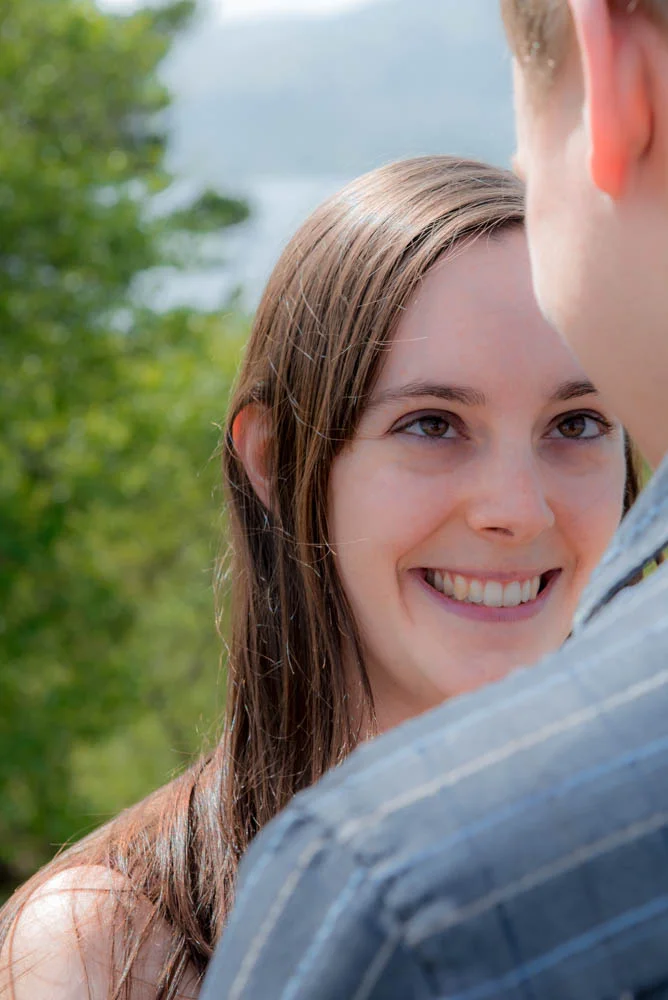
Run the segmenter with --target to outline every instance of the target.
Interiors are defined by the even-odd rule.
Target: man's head
[[[552,320],[654,464],[668,451],[668,0],[501,0],[506,29],[514,53],[518,148],[516,166],[527,182],[527,217],[536,292],[544,312]]]

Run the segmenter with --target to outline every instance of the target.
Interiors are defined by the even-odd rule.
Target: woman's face
[[[533,297],[525,237],[519,229],[492,240],[481,239],[433,267],[403,314],[372,397],[353,440],[336,459],[331,472],[329,506],[330,538],[340,576],[360,630],[381,730],[458,694],[482,686],[558,647],[568,635],[579,596],[621,519],[625,478],[623,431],[570,352],[541,317]]]

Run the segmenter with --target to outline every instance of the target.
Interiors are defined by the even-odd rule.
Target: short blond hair
[[[567,0],[501,0],[501,10],[508,40],[514,55],[523,68],[534,73],[539,73],[544,77],[551,77],[561,63],[568,45],[572,26],[569,6]]]
[[[515,56],[526,71],[545,80],[551,80],[559,68],[568,50],[572,34],[572,22],[568,0],[501,0],[501,10],[508,40]],[[641,9],[649,16],[666,26],[668,22],[668,0],[607,0],[611,7],[630,13]]]

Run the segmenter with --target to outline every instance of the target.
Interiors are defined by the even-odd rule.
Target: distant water
[[[283,248],[299,226],[319,204],[346,184],[349,177],[303,177],[281,178],[265,177],[252,179],[246,185],[234,187],[233,195],[247,198],[252,212],[250,221],[228,231],[221,237],[211,241],[210,248],[212,253],[224,255],[225,265],[190,274],[154,275],[147,287],[149,297],[164,309],[183,304],[191,304],[200,308],[216,309],[236,287],[240,288],[242,305],[252,311],[256,307],[265,284]]]

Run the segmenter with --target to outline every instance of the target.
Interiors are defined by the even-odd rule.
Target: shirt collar
[[[575,620],[575,628],[580,627],[592,617],[668,546],[668,460],[667,456],[622,523],[605,555],[594,573],[581,601]]]

